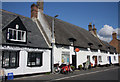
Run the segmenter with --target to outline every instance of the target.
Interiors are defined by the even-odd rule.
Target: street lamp
[[[56,17],[58,17],[58,15],[55,15],[52,20],[52,73],[54,73],[54,47],[55,43],[54,32],[54,22]]]

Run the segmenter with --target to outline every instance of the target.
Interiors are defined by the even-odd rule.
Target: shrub
[[[49,73],[51,72],[48,72],[44,74],[48,75],[51,74]]]
[[[82,69],[82,65],[79,65],[78,68],[80,71]]]
[[[75,70],[75,66],[71,66],[72,70],[74,71]]]

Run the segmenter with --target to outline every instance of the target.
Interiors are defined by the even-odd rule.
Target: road
[[[24,77],[18,78],[13,79],[15,80],[37,80],[50,81],[54,81],[69,80],[118,80],[119,79],[118,76],[120,76],[119,74],[120,74],[120,67],[116,66],[112,66],[108,67],[101,67],[93,68],[89,70],[80,70],[82,71],[77,70],[72,73],[66,75],[62,74],[52,74],[46,75],[46,74],[31,76]],[[119,72],[118,71],[119,68]]]

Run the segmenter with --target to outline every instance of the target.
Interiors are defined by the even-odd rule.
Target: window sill
[[[8,40],[16,42],[26,42],[26,40],[22,40],[10,39],[6,39]]]
[[[27,65],[27,67],[41,67],[43,65],[37,65],[31,66]]]
[[[1,68],[10,69],[16,69],[20,66],[16,67],[3,67]]]

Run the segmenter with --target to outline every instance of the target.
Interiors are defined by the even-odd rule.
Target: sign
[[[4,76],[4,70],[0,70],[0,76]]]
[[[78,52],[79,52],[79,48],[76,48],[75,51]]]
[[[52,39],[52,43],[55,43],[55,39]]]
[[[13,73],[8,73],[8,77],[7,75],[8,79],[7,77],[8,80],[13,80]]]

